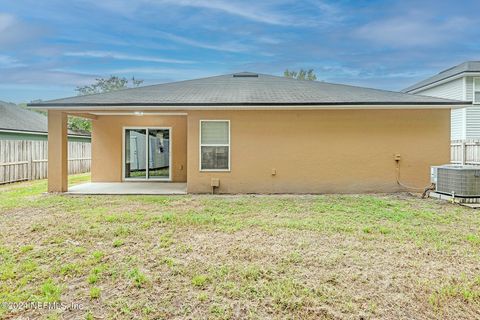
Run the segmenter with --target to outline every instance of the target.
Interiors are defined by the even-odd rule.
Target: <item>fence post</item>
[[[461,159],[461,165],[465,165],[466,163],[466,152],[467,154],[466,141],[464,140],[462,140],[461,147],[462,154]]]
[[[27,164],[27,178],[28,180],[32,180],[33,174],[33,157],[32,152],[33,154],[32,145],[32,141],[26,141],[27,159],[28,163]]]

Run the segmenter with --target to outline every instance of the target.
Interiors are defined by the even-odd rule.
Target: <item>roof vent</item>
[[[258,78],[259,75],[255,73],[247,72],[240,72],[242,73],[237,73],[233,74],[234,79],[235,78],[240,77],[253,77]]]

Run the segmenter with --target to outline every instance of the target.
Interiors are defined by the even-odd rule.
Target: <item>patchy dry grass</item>
[[[57,302],[82,304],[81,310],[68,309],[12,310],[0,307],[0,317],[9,318],[24,317],[47,319],[131,319],[198,319],[407,319],[444,318],[469,319],[480,318],[480,214],[476,211],[445,203],[419,199],[411,195],[235,196],[70,196],[44,194],[45,181],[0,186],[0,302]],[[73,176],[72,183],[85,181],[88,175]]]

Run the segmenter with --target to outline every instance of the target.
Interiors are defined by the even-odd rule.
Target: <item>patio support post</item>
[[[66,113],[60,111],[50,110],[48,112],[48,192],[64,192],[68,191],[68,147],[67,124],[68,117]]]

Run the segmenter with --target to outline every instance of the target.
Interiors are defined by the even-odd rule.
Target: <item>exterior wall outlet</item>
[[[219,178],[212,178],[211,181],[211,187],[218,187],[220,186],[220,182]]]
[[[400,161],[401,159],[401,155],[399,154],[395,154],[394,157],[395,162],[396,161]]]
[[[277,170],[276,169],[272,169],[271,174],[273,176],[275,176],[277,174]]]

